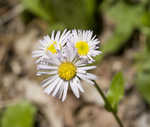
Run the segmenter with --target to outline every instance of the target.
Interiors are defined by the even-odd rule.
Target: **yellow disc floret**
[[[75,46],[77,49],[78,54],[82,56],[84,56],[88,54],[89,50],[89,46],[87,42],[83,41],[80,41],[76,42]]]
[[[69,62],[65,62],[61,64],[60,65],[58,69],[58,73],[59,77],[63,79],[64,80],[71,80],[76,74],[76,67],[73,63]]]
[[[55,47],[56,43],[56,41],[55,41],[47,47],[47,50],[54,54],[58,52],[57,51]]]

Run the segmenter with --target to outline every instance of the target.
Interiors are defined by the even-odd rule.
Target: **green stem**
[[[94,80],[95,86],[96,88],[99,93],[103,99],[105,103],[109,108],[111,111],[111,112],[115,118],[120,127],[124,127],[120,119],[117,114],[113,109],[111,105],[105,96],[101,89],[95,81]]]

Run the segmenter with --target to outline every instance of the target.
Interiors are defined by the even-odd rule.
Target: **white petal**
[[[54,38],[55,32],[56,31],[52,31],[51,38],[54,42],[55,39]]]
[[[75,57],[76,56],[75,49],[72,48],[74,47],[72,47],[70,42],[68,42],[66,48],[65,49],[67,54],[69,58],[69,61],[73,61],[73,60]]]
[[[74,85],[74,83],[71,79],[70,84],[71,88],[75,96],[78,98],[80,97],[78,88],[77,87],[75,83]]]
[[[87,62],[86,64],[83,60],[79,60],[75,63],[76,67],[77,65],[78,67],[87,65]]]
[[[64,90],[62,100],[63,101],[66,99],[68,87],[69,84],[67,80],[64,84]]]
[[[102,52],[97,50],[93,50],[91,51],[93,55],[94,56],[101,54]]]
[[[88,63],[93,63],[95,61],[91,56],[93,55],[89,56],[91,55],[88,55],[88,59],[89,59]]]
[[[65,29],[61,35],[61,39],[66,33],[67,29]]]
[[[45,42],[43,40],[39,40],[40,44],[40,46],[44,47],[45,46]]]
[[[58,75],[54,75],[56,76],[52,76],[42,81],[41,85],[43,86],[41,87],[45,87],[54,81],[58,78]]]
[[[77,84],[78,89],[82,92],[84,92],[84,90],[81,85],[82,84]]]
[[[94,82],[88,79],[85,75],[77,73],[77,76],[88,83],[92,84],[93,86],[94,84]]]
[[[60,60],[58,59],[57,55],[53,54],[52,53],[48,51],[48,55],[50,59],[51,57],[50,61],[53,61],[56,65],[60,64]]]
[[[90,73],[86,73],[87,78],[92,80],[96,80],[97,79],[96,75]]]
[[[33,58],[38,57],[40,57],[44,55],[44,53],[42,52],[33,52],[32,55]]]
[[[37,70],[57,70],[59,68],[55,66],[42,65],[38,65],[37,68]]]
[[[43,51],[41,50],[35,50],[37,51],[33,51],[32,54],[36,54],[43,53]]]
[[[65,46],[64,45],[69,37],[70,35],[69,36],[70,32],[69,30],[68,32],[66,28],[61,35],[59,40],[59,44],[61,41],[61,46]]]
[[[81,69],[77,68],[77,72],[80,73],[85,73],[87,72]]]
[[[38,72],[37,73],[36,75],[38,76],[45,75],[50,75],[57,74],[59,72],[57,71],[45,72],[40,72],[42,71]]]
[[[50,35],[47,35],[43,37],[45,42],[46,43],[50,43],[51,41],[50,37],[48,36]]]
[[[46,88],[44,90],[45,93],[50,94],[53,90],[57,84],[57,83],[62,79],[58,78],[55,80]]]
[[[76,77],[72,80],[74,81],[74,85],[75,83],[76,85],[81,92],[84,92],[84,89],[83,89],[79,79]]]
[[[78,69],[85,70],[91,70],[96,68],[96,66],[87,66],[85,67],[78,67]]]
[[[58,43],[59,40],[60,34],[62,32],[58,31],[56,34],[55,39]]]
[[[58,97],[59,95],[59,100],[61,98],[63,93],[64,89],[65,82],[63,81],[61,87],[60,85],[59,93]]]
[[[49,58],[45,58],[42,60],[46,62],[44,63],[55,65],[53,66],[57,65],[57,66],[61,63],[57,63],[53,60]]]
[[[40,63],[42,60],[43,62],[44,56],[43,56],[41,57],[35,61],[36,64]]]
[[[56,96],[57,92],[59,91],[60,87],[62,84],[63,80],[61,79],[58,83],[52,95],[52,96]]]

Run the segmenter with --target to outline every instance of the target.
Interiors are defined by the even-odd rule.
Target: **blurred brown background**
[[[75,98],[71,91],[69,91],[66,101],[62,103],[61,101],[54,97],[45,95],[39,83],[45,78],[36,77],[36,66],[32,57],[32,51],[36,48],[39,39],[46,34],[50,34],[53,29],[57,30],[66,28],[71,29],[76,28],[93,30],[97,35],[101,42],[100,47],[104,54],[96,58],[97,69],[93,72],[100,78],[96,81],[104,91],[107,92],[110,83],[115,73],[119,71],[123,71],[125,82],[125,94],[119,105],[119,110],[118,114],[126,127],[150,127],[150,108],[149,104],[150,100],[150,62],[149,58],[150,14],[150,7],[149,0],[104,0],[102,1],[94,0],[26,0],[0,0],[0,126],[3,127],[116,127],[118,126],[112,115],[103,108],[103,101],[94,87],[83,82],[85,93],[81,94],[80,100]]]

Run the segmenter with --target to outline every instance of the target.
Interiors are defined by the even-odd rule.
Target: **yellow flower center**
[[[80,42],[77,42],[75,46],[77,49],[78,54],[82,56],[84,56],[88,54],[89,50],[89,46],[87,42],[83,41],[78,41]]]
[[[54,54],[58,52],[57,51],[55,47],[56,43],[56,41],[55,41],[47,47],[47,51],[49,51]]]
[[[64,80],[71,80],[76,74],[76,68],[74,64],[70,62],[65,62],[61,64],[58,69],[58,73],[59,77],[60,77]]]

